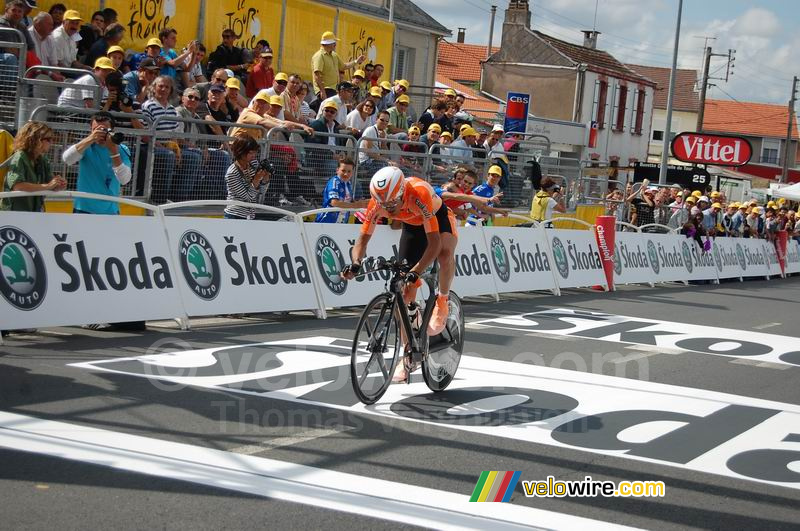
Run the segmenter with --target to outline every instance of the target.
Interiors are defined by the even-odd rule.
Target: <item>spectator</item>
[[[291,74],[288,79],[288,83],[286,89],[281,95],[284,101],[284,119],[297,123],[307,124],[308,123],[302,113],[302,103],[299,94],[300,90],[303,85],[302,77],[298,74]]]
[[[177,31],[173,28],[170,27],[162,29],[159,33],[159,39],[162,44],[160,54],[164,59],[161,68],[160,74],[169,76],[176,82],[178,81],[177,68],[182,66],[185,60],[189,58],[195,53],[197,45],[197,41],[193,40],[189,43],[188,48],[179,55],[175,50],[177,43]]]
[[[457,106],[457,113],[461,111],[465,103],[465,96],[462,94],[457,94],[455,98],[455,102]]]
[[[387,80],[380,83],[379,87],[381,90],[381,98],[377,105],[378,111],[382,111],[387,110],[390,106],[388,103],[389,96],[392,88],[391,84]]]
[[[195,52],[185,59],[183,66],[180,72],[181,83],[184,88],[192,87],[197,84],[207,82],[203,69],[202,61],[204,60],[206,53],[206,47],[200,42],[196,43]],[[186,47],[184,51],[189,50]]]
[[[390,119],[387,133],[398,138],[407,138],[406,131],[409,125],[409,120],[407,112],[409,105],[409,99],[407,95],[403,94],[398,97],[396,101],[396,105],[388,109]]]
[[[316,114],[309,105],[306,100],[310,90],[308,83],[302,83],[298,90],[298,94],[297,97],[300,102],[301,110],[300,108],[300,113],[303,119],[300,123],[308,124],[312,120],[316,119]]]
[[[344,125],[339,123],[337,119],[339,111],[337,104],[333,98],[329,98],[320,106],[321,117],[311,122],[310,125],[317,134],[307,140],[308,142],[332,146],[336,146],[340,144],[339,140],[333,136],[329,136],[340,132]],[[328,149],[324,150],[317,149],[311,150],[307,153],[309,165],[320,170],[325,175],[330,175],[336,171],[337,163],[337,154],[335,150]]]
[[[363,69],[365,73],[366,85],[368,89],[372,87],[371,79],[373,71],[374,71],[374,65],[370,62],[365,65]]]
[[[117,11],[112,8],[104,8],[102,12],[106,26],[106,29],[110,25],[118,22],[118,15]]]
[[[223,42],[210,54],[208,65],[209,70],[215,70],[221,68],[229,69],[236,73],[245,77],[248,65],[245,59],[241,48],[234,46],[234,43],[237,37],[235,32],[231,28],[223,30],[222,37]]]
[[[92,117],[90,133],[82,140],[66,149],[61,157],[66,165],[71,166],[79,163],[77,187],[78,191],[116,197],[120,195],[121,188],[131,180],[131,152],[125,144],[114,143],[112,132],[116,124],[111,114],[102,110]],[[119,214],[119,206],[116,202],[82,198],[74,199],[73,212],[92,214]]]
[[[353,92],[353,102],[358,103],[363,102],[368,93],[365,82],[366,74],[364,70],[356,69],[351,79],[351,83],[354,87]]]
[[[23,125],[14,140],[14,151],[7,163],[8,171],[4,183],[4,192],[23,192],[60,191],[66,189],[67,184],[65,179],[59,175],[53,175],[46,154],[50,149],[54,138],[54,133],[45,123],[30,121]],[[44,200],[43,196],[29,196],[16,198],[4,198],[0,200],[0,210],[39,212],[43,210]]]
[[[252,71],[255,65],[259,62],[261,53],[267,50],[271,50],[271,47],[268,41],[264,39],[261,39],[257,41],[252,50],[244,50],[250,53],[250,63],[248,66],[247,74],[249,75]]]
[[[98,80],[101,91],[101,100],[107,99],[108,94],[105,84],[105,79],[109,72],[116,71],[110,59],[106,57],[102,57],[97,59],[94,66],[94,76],[91,74],[87,74],[79,78],[68,87],[63,90],[58,99],[58,105],[64,107],[89,108],[94,108],[95,91],[91,89],[83,89],[79,87],[97,87]]]
[[[336,87],[344,78],[344,72],[356,64],[361,65],[366,58],[363,54],[353,61],[345,63],[335,51],[336,45],[338,40],[333,32],[323,32],[320,43],[321,47],[312,57],[312,69],[314,85],[318,101],[320,102],[335,95],[335,92],[332,87]]]
[[[419,143],[420,139],[420,129],[416,126],[412,126],[407,130],[408,143],[404,143],[402,146],[403,155],[402,160],[405,168],[403,169],[404,173],[410,173],[422,175],[424,161],[424,157],[414,156],[408,155],[415,153],[426,153],[426,148]]]
[[[478,197],[489,198],[498,197],[500,193],[498,185],[502,174],[502,169],[498,166],[492,166],[488,169],[486,182],[473,188],[472,193]],[[481,218],[485,220],[485,225],[492,225],[493,215],[489,213],[488,215],[482,215]],[[477,220],[477,216],[469,216],[467,223],[469,225],[475,225]],[[551,190],[551,198],[555,204],[557,201],[552,197],[560,190],[557,186]],[[486,206],[493,207],[492,201],[489,201]],[[549,202],[544,206],[550,206]],[[533,208],[532,211],[532,217],[537,218],[533,216]],[[550,219],[546,217],[543,219]]]
[[[233,119],[238,119],[239,114],[246,106],[240,97],[240,90],[241,84],[238,78],[232,77],[225,82],[226,94],[226,103]]]
[[[746,237],[755,238],[759,238],[762,236],[764,228],[764,220],[761,216],[762,212],[760,207],[754,206],[751,210],[750,214],[747,216],[745,220],[747,224]]]
[[[713,203],[710,208],[703,210],[703,227],[707,235],[712,236],[716,235],[717,231],[718,220],[722,207],[720,203]]]
[[[35,52],[42,65],[47,66],[57,66],[57,59],[54,41],[53,42],[52,34],[54,27],[52,17],[49,13],[42,11],[37,14],[34,18],[31,26],[28,30],[35,47]],[[65,77],[61,74],[55,71],[44,74],[54,81],[64,81]]]
[[[478,133],[474,128],[468,126],[462,130],[459,139],[452,142],[449,148],[449,155],[453,158],[453,162],[471,164],[473,159],[473,154],[472,149],[476,148]]]
[[[198,145],[198,136],[205,133],[205,126],[186,120],[183,124],[183,134],[192,136],[179,141],[182,152],[191,151],[198,155],[197,159],[202,163],[198,165],[197,173],[181,172],[180,176],[183,180],[175,184],[178,200],[185,201],[207,196],[205,187],[210,186],[214,176],[209,173],[209,165],[201,162],[209,162],[209,153]],[[188,120],[202,120],[197,111],[201,98],[198,90],[190,87],[184,90],[181,97],[181,104],[176,109],[178,116]],[[209,175],[211,179],[204,180],[203,175]],[[222,181],[222,173],[217,176]]]
[[[455,103],[457,95],[458,95],[456,91],[451,88],[449,88],[444,91],[444,98],[445,104],[448,104],[452,102]]]
[[[291,130],[301,130],[309,134],[313,134],[313,129],[305,125],[285,121],[275,118],[267,112],[271,109],[270,97],[263,93],[259,93],[254,99],[252,103],[240,113],[237,123],[241,124],[258,125],[268,130],[275,127],[284,128]],[[237,137],[244,136],[251,136],[259,141],[263,136],[263,130],[258,128],[239,128],[232,128],[229,132],[229,136]]]
[[[562,213],[566,212],[566,206],[560,201],[561,195],[561,189],[551,177],[545,177],[541,184],[542,188],[536,193],[532,202],[530,217],[538,222],[553,219],[553,211]],[[498,167],[492,166],[498,169]]]
[[[11,0],[6,3],[4,14],[0,19],[0,27],[15,29],[21,32],[28,50],[35,50],[35,43],[30,34],[27,27],[21,22],[27,5],[23,0]],[[16,66],[19,61],[17,56],[19,52],[14,48],[6,48],[0,55],[0,65]],[[15,35],[9,34],[3,38],[11,42],[19,42],[19,38]]]
[[[359,169],[362,170],[364,175],[371,176],[379,169],[391,164],[387,156],[380,152],[388,149],[385,141],[387,137],[387,129],[389,121],[389,113],[381,110],[378,114],[376,124],[365,129],[362,134],[361,139],[361,148],[359,151]]]
[[[144,52],[135,54],[131,59],[131,70],[138,70],[139,63],[144,59],[149,57],[153,60],[160,70],[166,63],[166,59],[161,54],[162,44],[159,38],[152,38],[147,41]]]
[[[447,109],[447,104],[441,100],[435,100],[429,109],[428,108],[419,119],[419,124],[422,134],[426,134],[431,124],[436,123],[438,124]]]
[[[448,132],[452,134],[455,130],[454,125],[455,114],[457,113],[457,105],[453,102],[449,102],[447,105],[447,109],[444,114],[437,123],[441,126],[443,132]],[[507,146],[504,150],[508,151]]]
[[[671,228],[678,229],[684,226],[689,220],[691,216],[691,212],[696,202],[696,197],[689,195],[683,202],[683,207],[675,211],[671,216],[667,224]]]
[[[355,200],[353,192],[351,180],[354,170],[355,165],[352,159],[344,158],[339,162],[338,167],[334,176],[330,178],[324,189],[322,199],[322,208],[367,208],[370,199]],[[346,212],[327,212],[316,215],[316,223],[348,223],[349,219],[350,213]]]
[[[643,181],[641,187],[626,198],[626,202],[632,206],[630,210],[630,223],[635,226],[639,227],[655,223],[654,214],[655,203],[653,199],[656,191],[648,188],[649,181]]]
[[[504,133],[503,125],[495,124],[493,127],[491,132],[483,144],[483,148],[487,151],[487,157],[491,160],[500,158],[505,154],[501,140],[502,140]]]
[[[58,28],[62,25],[65,13],[67,9],[65,5],[61,3],[54,3],[47,12],[52,16],[54,28]]]
[[[317,120],[322,119],[324,112],[331,108],[328,103],[333,102],[337,111],[335,118],[337,123],[344,128],[348,113],[347,106],[352,100],[354,86],[350,83],[346,81],[342,81],[337,86],[337,94],[324,100],[320,106],[317,116]],[[350,131],[351,135],[355,131]]]
[[[275,76],[272,66],[273,56],[273,52],[269,49],[265,49],[260,54],[259,61],[253,67],[252,71],[248,76],[246,86],[246,93],[247,97],[252,98],[257,94],[259,90],[266,89],[272,87]]]
[[[396,102],[401,96],[406,95],[408,98],[407,93],[410,85],[408,81],[404,79],[399,79],[401,80],[396,80],[389,93],[386,97],[386,102],[387,108],[394,106]]]
[[[447,131],[443,131],[440,136],[440,142],[441,146],[449,146],[452,144],[453,140],[452,132]],[[446,152],[441,154],[449,154],[449,147],[448,147]]]
[[[429,150],[434,144],[438,144],[442,131],[441,126],[437,123],[433,123],[428,127],[427,132],[420,137],[420,141],[426,144]]]
[[[370,122],[376,112],[375,105],[372,101],[366,100],[360,104],[346,116],[345,124],[356,137],[360,137],[363,130],[372,125]]]
[[[260,169],[258,160],[259,146],[255,139],[250,136],[245,135],[234,140],[231,149],[234,161],[228,168],[225,175],[225,179],[227,190],[227,200],[257,204],[259,198],[266,192],[271,175],[264,170]],[[225,207],[224,214],[225,219],[244,219],[251,220],[255,218],[255,209],[251,207],[246,207],[235,205]]]
[[[223,85],[219,84],[214,84],[208,89],[207,101],[204,106],[198,106],[198,115],[206,121],[227,122],[235,122],[228,108],[225,98],[225,89]],[[227,130],[222,126],[214,124],[208,124],[206,133],[221,136],[227,135]],[[193,87],[196,92],[200,94],[199,90]]]
[[[725,212],[722,217],[722,226],[724,234],[729,237],[739,237],[741,233],[740,225],[743,219],[739,214],[739,202],[735,202],[728,205]]]
[[[126,113],[131,114],[135,113],[133,106],[135,101],[127,95],[124,91],[125,86],[123,76],[119,71],[110,71],[105,78],[105,84],[108,95],[102,103],[101,109],[108,112]],[[144,126],[139,119],[125,117],[116,121],[116,127],[144,129]]]
[[[104,34],[106,25],[102,11],[96,11],[91,15],[90,23],[80,27],[79,32],[80,38],[77,45],[77,53],[82,62],[86,64],[92,64],[86,57],[90,49],[97,40]],[[105,55],[105,53],[98,55],[100,56]]]
[[[279,72],[274,78],[272,86],[269,88],[260,90],[256,95],[263,95],[268,97],[277,96],[282,96],[288,87],[289,77],[284,72]],[[281,119],[283,119],[283,115],[282,113]],[[251,104],[254,97],[250,102]]]
[[[114,23],[107,26],[104,35],[96,40],[91,46],[86,53],[85,63],[93,65],[97,58],[107,55],[110,47],[118,46],[123,39],[125,30],[123,26],[117,23]],[[124,49],[123,51],[123,59],[124,57]]]
[[[150,88],[157,76],[158,71],[160,70],[155,61],[152,57],[146,57],[139,63],[137,71],[132,71],[127,73],[122,77],[125,83],[125,93],[132,99],[140,104],[148,99]]]
[[[129,67],[125,63],[125,52],[123,48],[119,45],[115,45],[108,48],[106,56],[111,59],[114,67],[119,71],[124,74],[130,71]]]
[[[381,82],[380,80],[384,71],[384,65],[380,64],[375,64],[370,75],[369,79],[369,83],[371,87],[379,86]]]

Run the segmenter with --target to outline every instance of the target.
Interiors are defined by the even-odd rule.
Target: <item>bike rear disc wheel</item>
[[[422,363],[422,371],[424,380],[429,389],[435,392],[443,391],[452,381],[459,365],[464,344],[464,330],[465,322],[460,298],[454,293],[450,292],[448,304],[449,310],[445,328],[441,335],[450,339],[451,346],[437,351],[434,345],[430,345],[429,350]]]
[[[402,346],[398,322],[395,315],[393,297],[388,294],[381,294],[373,299],[364,309],[357,325],[351,352],[351,382],[354,392],[361,402],[368,405],[377,402],[383,395],[391,384],[394,371]]]

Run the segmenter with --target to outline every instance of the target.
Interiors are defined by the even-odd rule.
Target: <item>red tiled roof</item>
[[[655,82],[629,68],[605,51],[586,47],[564,41],[535,30],[532,32],[551,46],[574,62],[586,64],[589,70],[646,85],[655,86]]]
[[[678,69],[676,73],[675,90],[673,105],[674,110],[693,112],[699,112],[700,105],[699,94],[695,89],[697,82],[697,71],[689,69]],[[671,68],[656,67],[633,64],[626,64],[627,67],[656,82],[657,86],[654,95],[654,107],[660,109],[667,109],[668,92]]]
[[[481,61],[486,60],[486,46],[472,44],[454,43],[443,40],[439,45],[437,63],[437,73],[454,80],[474,82],[479,82],[481,74]],[[493,53],[499,51],[499,47],[493,47]]]
[[[466,97],[463,109],[476,117],[484,119],[495,119],[499,109],[500,104],[483,96],[478,92],[471,88],[438,73],[436,79],[437,82],[455,90]],[[436,93],[443,93],[445,90],[437,90]]]
[[[732,133],[749,136],[762,137],[785,138],[787,130],[789,112],[787,106],[782,105],[722,100],[706,100],[704,113],[703,130],[710,132]],[[796,121],[793,122],[792,138],[796,140],[800,139]]]

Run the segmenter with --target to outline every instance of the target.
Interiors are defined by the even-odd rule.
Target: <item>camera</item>
[[[115,102],[120,106],[133,107],[133,99],[124,91],[127,84],[120,72],[115,71],[108,74],[105,81],[108,91],[115,90],[116,92],[116,98]]]
[[[114,144],[120,145],[124,140],[124,134],[121,132],[116,132],[112,129],[98,128],[102,131],[106,133],[106,135],[111,135],[111,139]]]
[[[273,164],[267,159],[263,159],[259,161],[258,160],[257,171],[264,171],[270,174],[270,175],[275,174],[275,168]]]

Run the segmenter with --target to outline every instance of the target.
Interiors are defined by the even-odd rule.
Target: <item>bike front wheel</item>
[[[426,384],[432,391],[437,392],[443,391],[452,381],[459,365],[464,344],[464,332],[465,322],[460,299],[455,293],[450,292],[448,304],[449,312],[444,331],[439,335],[429,338],[428,353],[423,359],[422,366],[423,377]]]
[[[391,383],[394,370],[402,348],[402,343],[394,308],[394,297],[387,292],[374,298],[365,308],[358,322],[351,352],[351,382],[354,392],[361,402],[368,405],[373,404],[381,398]]]

